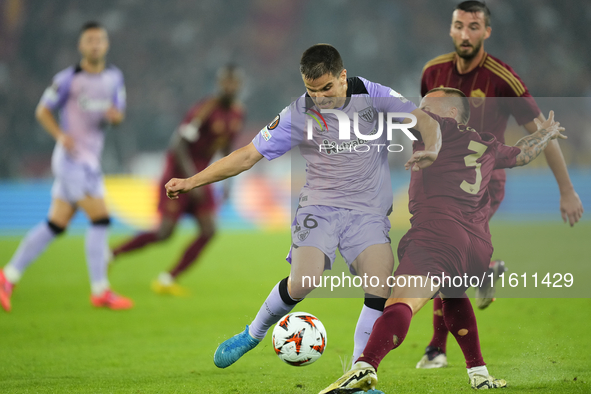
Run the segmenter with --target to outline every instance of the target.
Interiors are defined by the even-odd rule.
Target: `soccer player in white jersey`
[[[222,343],[215,352],[214,363],[221,368],[228,367],[263,339],[268,329],[314,289],[324,270],[332,267],[337,246],[353,274],[379,277],[380,283],[376,288],[364,283],[365,302],[356,327],[354,357],[358,357],[365,346],[375,320],[381,315],[390,290],[384,283],[393,270],[394,259],[388,235],[390,227],[388,216],[393,200],[387,156],[388,152],[384,122],[387,113],[409,113],[416,118],[416,127],[427,142],[417,168],[427,167],[436,159],[441,143],[439,124],[392,89],[359,77],[348,78],[338,51],[328,44],[319,44],[311,47],[303,53],[300,63],[300,70],[307,92],[287,107],[246,146],[221,159],[191,178],[170,180],[165,186],[169,197],[174,198],[195,188],[233,176],[249,169],[263,157],[271,161],[297,146],[306,162],[306,184],[301,190],[298,207],[292,227],[292,246],[287,258],[291,265],[290,275],[277,283],[261,307],[253,322],[242,332]],[[408,124],[412,117],[399,116],[395,118]],[[349,125],[341,130],[342,117],[346,125],[350,119]],[[304,281],[303,276],[314,278],[314,282]],[[315,130],[309,133],[313,123]],[[340,139],[342,130],[346,135]]]
[[[0,272],[0,303],[6,311],[11,311],[11,297],[13,289],[20,279],[24,271],[43,251],[54,238],[65,230],[78,208],[84,211],[91,223],[86,235],[85,248],[91,287],[91,303],[96,307],[104,307],[112,309],[130,309],[133,305],[132,301],[111,291],[107,276],[108,228],[110,221],[104,198],[104,188],[100,162],[104,141],[104,128],[108,125],[116,125],[123,121],[126,101],[123,75],[119,69],[106,63],[106,56],[109,46],[107,31],[97,22],[88,22],[81,29],[78,48],[81,55],[80,63],[56,74],[50,87],[44,92],[36,111],[36,118],[42,126],[56,141],[51,163],[55,179],[51,194],[52,198],[47,220],[40,223],[28,233],[9,262]],[[53,111],[59,111],[59,124],[54,115]]]

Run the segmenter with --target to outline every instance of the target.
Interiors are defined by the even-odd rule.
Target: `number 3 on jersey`
[[[461,189],[470,194],[477,194],[480,190],[481,183],[482,179],[481,168],[481,163],[477,163],[477,160],[486,152],[487,146],[483,144],[479,143],[475,141],[471,141],[468,147],[469,150],[475,152],[475,153],[468,155],[464,158],[465,164],[468,167],[475,167],[476,173],[476,180],[474,184],[469,183],[465,180],[463,180],[460,186]]]

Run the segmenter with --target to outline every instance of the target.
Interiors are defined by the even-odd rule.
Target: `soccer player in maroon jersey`
[[[442,293],[445,322],[456,339],[465,357],[472,388],[479,389],[506,387],[506,381],[490,376],[481,354],[476,321],[470,301],[464,294],[469,285],[465,280],[458,286],[456,281],[435,283],[430,278],[446,276],[455,278],[467,276],[480,278],[487,270],[493,250],[488,224],[490,205],[487,187],[495,169],[526,165],[543,151],[553,138],[567,138],[560,133],[563,129],[554,120],[554,113],[550,112],[549,119],[542,122],[536,120],[537,132],[521,139],[514,147],[506,146],[489,133],[479,133],[465,124],[470,116],[470,106],[466,97],[460,90],[448,88],[436,88],[426,95],[419,106],[439,122],[442,134],[442,146],[437,159],[430,167],[422,170],[414,167],[422,160],[421,151],[423,144],[420,139],[413,144],[413,155],[404,167],[412,169],[409,191],[412,227],[399,242],[398,255],[400,263],[394,274],[395,282],[382,316],[376,320],[371,335],[362,355],[350,371],[320,393],[336,393],[343,389],[374,389],[377,382],[376,371],[383,357],[402,343],[409,329],[411,318],[438,292]]]
[[[453,13],[450,34],[456,51],[442,55],[427,62],[423,70],[421,82],[421,95],[433,88],[442,86],[457,88],[470,97],[471,107],[471,117],[468,125],[482,133],[491,133],[501,142],[505,142],[504,135],[508,119],[511,116],[531,134],[537,130],[534,119],[545,120],[536,103],[521,79],[509,65],[485,52],[484,41],[491,36],[490,12],[486,5],[478,1],[466,1],[457,5]],[[557,141],[551,141],[544,152],[549,166],[554,174],[560,191],[560,209],[564,222],[568,220],[571,226],[580,220],[583,212],[583,206],[570,180],[566,165]],[[422,359],[417,363],[417,368],[435,368],[447,366],[446,345],[448,333],[443,320],[441,302],[440,298],[435,298],[433,319],[434,333]],[[489,219],[494,215],[504,197],[506,175],[503,169],[494,170],[488,189],[491,200]],[[480,309],[486,308],[493,300],[495,288],[488,283],[476,290],[476,302]],[[505,271],[504,262],[498,260],[491,262],[490,270],[497,275]]]
[[[242,80],[240,71],[235,65],[228,65],[219,70],[218,75],[219,93],[215,96],[205,98],[193,106],[187,113],[178,129],[174,133],[166,159],[165,169],[160,182],[163,186],[169,179],[176,177],[189,177],[207,167],[215,153],[219,151],[226,155],[230,152],[233,141],[243,127],[245,111],[237,99]],[[157,229],[149,232],[141,233],[113,250],[113,258],[120,255],[169,238],[183,214],[189,214],[197,221],[200,231],[198,235],[186,249],[178,263],[167,272],[162,273],[152,284],[152,289],[159,294],[183,295],[188,292],[176,283],[177,277],[188,269],[198,258],[203,249],[215,234],[215,213],[216,207],[212,187],[208,186],[186,193],[176,200],[168,199],[163,187],[159,188],[160,193],[158,207],[160,221]],[[224,193],[227,198],[229,190],[226,183]]]

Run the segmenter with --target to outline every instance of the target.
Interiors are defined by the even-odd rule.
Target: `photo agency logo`
[[[323,114],[335,114],[338,124],[338,141],[331,141],[327,138],[323,138],[322,143],[319,144],[319,151],[329,154],[337,154],[343,152],[367,152],[373,149],[381,150],[386,149],[390,152],[394,153],[403,151],[403,145],[397,144],[369,143],[380,138],[386,129],[387,141],[392,141],[394,130],[401,130],[412,142],[418,139],[409,131],[418,123],[416,118],[412,113],[392,112],[385,113],[377,112],[377,129],[375,128],[368,134],[362,134],[359,129],[359,118],[368,123],[373,122],[375,114],[373,108],[368,107],[362,111],[353,113],[352,121],[345,112],[337,109],[321,109],[317,111],[311,108],[305,113],[308,115],[306,127],[307,139],[312,140],[315,132],[321,135],[328,133],[329,129],[328,123]],[[353,133],[357,139],[351,141],[351,121],[353,126]],[[410,119],[410,123],[400,123],[397,119]],[[314,128],[314,122],[318,127]]]

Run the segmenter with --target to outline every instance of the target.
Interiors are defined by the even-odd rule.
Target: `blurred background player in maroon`
[[[479,1],[466,1],[457,5],[453,13],[450,34],[456,51],[442,55],[427,62],[423,70],[421,82],[421,96],[436,87],[449,87],[459,89],[470,98],[471,108],[471,116],[468,125],[482,133],[491,133],[503,144],[505,140],[505,131],[510,115],[531,134],[538,129],[533,119],[545,120],[535,101],[520,78],[510,66],[484,51],[484,41],[491,36],[490,12],[486,5]],[[560,209],[563,220],[572,226],[581,219],[583,211],[582,203],[571,182],[564,158],[557,141],[551,141],[544,152],[547,161],[556,179],[560,192]],[[417,368],[435,368],[447,366],[447,360],[445,355],[448,332],[443,319],[441,299],[437,297],[434,301],[434,335],[422,359],[417,363]],[[498,169],[493,172],[491,180],[488,186],[491,208],[489,212],[489,220],[497,210],[504,197],[506,175],[504,169]],[[484,310],[493,300],[495,289],[489,284],[476,289],[476,301],[479,308]],[[504,262],[497,260],[491,262],[490,271],[498,275],[506,270]]]
[[[218,151],[225,155],[231,152],[232,142],[243,127],[245,112],[237,97],[242,83],[242,72],[234,65],[230,64],[218,70],[218,93],[214,96],[206,97],[193,106],[187,113],[181,124],[173,135],[166,159],[165,169],[159,184],[163,186],[165,182],[174,177],[186,178],[205,169]],[[215,234],[216,203],[211,184],[183,195],[177,200],[168,199],[163,187],[159,187],[160,193],[158,207],[160,221],[157,229],[137,235],[112,251],[113,258],[125,253],[142,248],[150,244],[168,239],[172,234],[184,213],[191,215],[196,221],[199,227],[198,235],[187,248],[176,265],[167,272],[163,272],[152,284],[152,289],[158,294],[184,295],[188,292],[176,283],[178,276],[194,264],[205,247]],[[224,183],[224,200],[229,195],[228,183]]]

